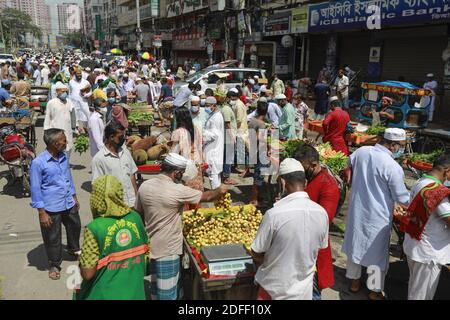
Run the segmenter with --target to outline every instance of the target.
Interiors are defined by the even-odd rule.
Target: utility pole
[[[136,9],[137,19],[136,40],[136,49],[139,62],[140,60],[141,42],[141,37],[142,33],[140,21],[140,5],[139,0],[136,0]]]

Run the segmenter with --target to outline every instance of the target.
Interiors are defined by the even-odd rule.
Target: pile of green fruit
[[[77,136],[74,142],[75,150],[75,151],[79,153],[80,155],[88,150],[89,146],[89,139],[87,136],[83,135],[78,135],[80,136]]]
[[[154,118],[152,113],[147,113],[136,111],[132,111],[128,116],[128,120],[130,124],[135,125],[136,125],[140,122],[149,122],[149,123],[153,122],[153,120]]]

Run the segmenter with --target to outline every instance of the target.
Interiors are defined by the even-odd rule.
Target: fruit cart
[[[183,212],[182,218],[183,222],[184,248],[185,255],[183,263],[188,280],[187,284],[192,285],[191,290],[186,292],[190,299],[256,299],[257,288],[254,282],[255,268],[252,258],[248,252],[249,248],[255,237],[263,215],[253,205],[231,206],[231,197],[229,193],[215,204],[215,208],[200,208]]]
[[[33,107],[35,111],[40,112],[43,114],[45,113],[45,109],[49,98],[50,87],[40,86],[32,86],[31,89],[31,93],[29,101],[30,101],[30,108]]]

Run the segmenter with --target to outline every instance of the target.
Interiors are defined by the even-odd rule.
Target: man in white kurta
[[[273,208],[266,212],[259,228],[255,239],[251,247],[252,254],[257,264],[262,263],[259,267],[255,276],[255,280],[261,288],[258,299],[265,290],[272,300],[312,300],[314,273],[317,259],[318,251],[328,247],[328,216],[324,208],[312,201],[304,190],[305,186],[305,178],[304,169],[300,162],[294,159],[289,158],[280,163],[280,177],[283,181],[288,194],[276,203]]]
[[[408,289],[408,300],[432,300],[438,286],[442,267],[450,263],[450,203],[448,197],[445,197],[431,214],[426,223],[420,240],[405,233],[405,239],[403,245],[404,252],[407,257],[410,274]],[[447,180],[450,180],[450,156],[446,155],[438,159],[434,166],[433,170],[415,183],[411,191],[411,202],[415,198],[420,191],[427,186],[433,183],[441,185]]]
[[[436,91],[438,87],[438,83],[437,82],[434,78],[434,74],[430,73],[428,74],[427,75],[427,81],[424,83],[423,88],[428,89],[432,91],[432,95],[431,96],[427,96],[423,97],[430,100],[430,107],[428,116],[428,120],[430,123],[433,119],[433,116],[435,108]]]
[[[102,110],[106,108],[106,103],[107,102],[100,98],[94,101],[94,112],[91,113],[88,124],[89,129],[88,130],[89,134],[90,148],[91,157],[94,157],[98,151],[102,149],[104,145],[104,133],[105,125],[103,117]]]
[[[224,119],[217,105],[217,100],[213,97],[208,97],[205,102],[206,107],[204,111],[210,112],[206,122],[203,134],[204,146],[203,144],[204,159],[208,166],[208,173],[212,189],[220,188],[221,182],[220,175],[223,170],[224,154],[224,146],[225,140],[224,136],[225,132],[224,125]]]
[[[380,272],[378,281],[371,282],[375,279],[368,278],[367,285],[371,292],[368,298],[375,299],[384,299],[382,292],[384,288],[384,279],[388,268],[389,248],[394,206],[396,202],[405,205],[409,204],[409,194],[404,183],[404,173],[402,167],[392,158],[400,153],[406,142],[406,133],[403,129],[389,128],[385,132],[383,141],[373,146],[362,147],[352,154],[349,160],[353,174],[351,193],[345,235],[342,250],[347,256],[347,278],[353,279],[351,290],[355,292],[360,290],[361,266],[370,267],[369,271],[375,270]]]
[[[86,80],[82,78],[82,73],[80,69],[77,69],[75,75],[75,76],[69,83],[70,95],[70,99],[75,109],[77,121],[77,125],[81,128],[82,127],[87,127],[87,123],[90,116],[89,108],[88,104],[81,95],[81,90],[90,86],[90,83]]]
[[[73,144],[72,123],[71,118],[73,107],[72,103],[67,97],[68,90],[67,86],[60,82],[55,86],[57,97],[50,100],[47,105],[46,110],[44,124],[44,130],[55,128],[64,130],[65,135],[67,140],[67,146],[66,150],[69,155],[72,148],[73,148]]]

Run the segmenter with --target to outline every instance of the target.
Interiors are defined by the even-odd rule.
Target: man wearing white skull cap
[[[353,178],[351,197],[349,205],[346,230],[342,250],[347,256],[347,268],[346,277],[352,280],[350,291],[357,292],[361,289],[361,267],[364,266],[376,271],[379,276],[375,281],[370,281],[370,276],[367,282],[368,289],[370,290],[369,299],[374,300],[380,300],[385,298],[383,294],[385,277],[389,264],[389,242],[392,225],[394,206],[396,202],[407,206],[409,202],[409,193],[405,186],[403,169],[394,159],[402,155],[406,142],[406,133],[403,129],[393,128],[388,128],[384,133],[382,141],[374,146],[361,147],[350,156],[349,163]],[[350,173],[347,179],[350,183]]]
[[[179,300],[180,258],[183,252],[183,239],[181,215],[185,204],[196,205],[201,202],[213,202],[228,191],[224,186],[215,190],[203,192],[193,189],[182,184],[182,180],[188,180],[192,174],[189,160],[176,153],[168,153],[161,166],[161,173],[154,178],[146,181],[140,187],[137,195],[135,207],[143,219],[152,247],[150,254],[150,269],[152,281],[151,285],[152,299],[159,300]]]
[[[311,300],[313,291],[313,280],[318,251],[328,247],[328,217],[325,209],[311,200],[305,190],[306,181],[304,169],[300,162],[290,157],[281,162],[279,170],[282,185],[286,196],[276,203],[273,208],[266,212],[259,228],[255,239],[251,247],[252,255],[258,267],[255,279],[259,286],[258,299],[265,300],[269,299],[278,300]]]

